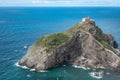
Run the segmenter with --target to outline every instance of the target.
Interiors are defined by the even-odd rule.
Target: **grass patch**
[[[106,42],[103,40],[99,42],[106,48],[113,51],[114,52],[115,52],[113,48]]]
[[[70,29],[65,32],[64,33],[69,36],[72,37],[78,29],[83,29],[80,27],[84,25],[82,24],[84,23],[80,22],[78,23],[74,26],[70,28]]]
[[[63,43],[67,41],[69,38],[68,36],[63,33],[57,33],[53,34],[44,36],[38,40],[35,44],[37,46],[44,46],[53,48],[54,47],[58,46]]]

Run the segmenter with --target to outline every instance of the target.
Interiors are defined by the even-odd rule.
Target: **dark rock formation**
[[[57,34],[49,35],[43,37],[30,47],[27,53],[19,62],[20,65],[30,67],[28,68],[33,68],[37,70],[43,70],[51,68],[65,61],[78,65],[82,65],[81,64],[89,67],[100,68],[111,68],[119,70],[120,62],[120,57],[116,54],[120,53],[113,48],[119,47],[116,41],[114,39],[112,35],[104,34],[101,29],[96,26],[89,23],[86,23],[82,22],[80,23],[79,23],[66,32]],[[67,37],[67,38],[64,37],[68,36]]]

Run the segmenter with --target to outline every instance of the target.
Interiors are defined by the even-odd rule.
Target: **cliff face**
[[[98,68],[102,67],[107,68],[113,68],[119,70],[120,62],[119,52],[114,49],[115,48],[118,46],[117,42],[115,41],[113,36],[112,35],[104,34],[101,29],[96,26],[93,24],[88,23],[80,22],[73,27],[67,31],[62,33],[54,33],[56,34],[47,35],[43,37],[30,47],[27,53],[19,62],[20,65],[30,67],[28,68],[33,68],[37,70],[43,70],[51,68],[65,61],[78,65],[84,65],[87,67],[91,67]]]

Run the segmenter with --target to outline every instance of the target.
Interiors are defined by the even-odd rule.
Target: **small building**
[[[82,22],[90,22],[90,18],[88,17],[89,18],[84,18],[83,17]]]
[[[95,25],[95,21],[92,19],[89,18],[91,17],[85,17],[87,18],[83,18],[82,21],[82,22],[87,23],[91,23],[89,24]]]

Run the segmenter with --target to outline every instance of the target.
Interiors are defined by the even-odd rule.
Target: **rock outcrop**
[[[104,34],[101,29],[94,24],[92,24],[84,22],[80,22],[70,29],[62,33],[57,33],[49,35],[44,36],[34,44],[30,47],[26,55],[19,61],[19,65],[26,66],[30,68],[33,68],[37,70],[43,70],[55,67],[56,66],[65,61],[66,61],[73,64],[80,65],[85,65],[86,67],[101,68],[108,68],[113,69],[120,70],[119,65],[120,67],[120,57],[118,56],[119,52],[113,48],[115,48],[119,47],[113,36],[112,35]]]

